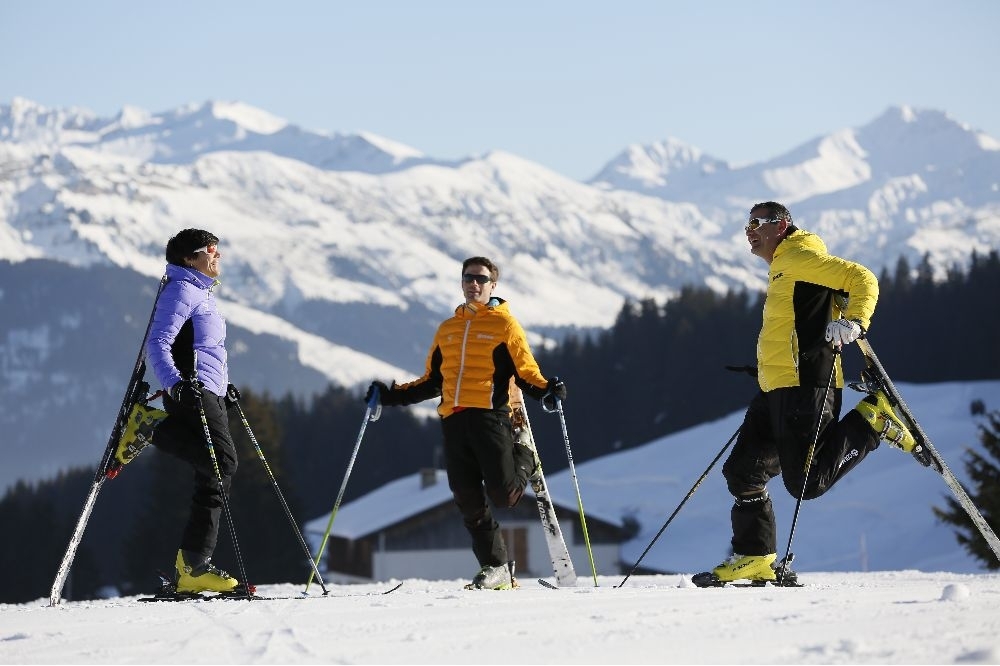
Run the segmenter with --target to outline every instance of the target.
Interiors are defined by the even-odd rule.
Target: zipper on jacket
[[[790,347],[793,367],[798,385],[801,385],[801,381],[799,363],[799,349],[797,333],[793,326],[790,338]]]
[[[469,331],[473,320],[468,320],[465,324],[465,330],[463,334],[460,357],[460,364],[458,369],[453,407],[459,407],[459,397],[461,384],[464,371],[464,365],[466,354],[466,348]]]

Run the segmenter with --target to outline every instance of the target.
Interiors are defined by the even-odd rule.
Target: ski
[[[794,555],[790,555],[771,564],[771,567],[775,574],[775,579],[771,580],[738,579],[734,581],[723,581],[713,572],[702,572],[692,576],[692,582],[698,587],[803,587],[798,581],[798,576],[796,572],[789,568]]]
[[[151,327],[157,301],[168,280],[165,274],[160,281],[154,302],[131,376],[116,419],[112,428],[103,456],[57,572],[50,593],[49,606],[57,606],[61,600],[63,589],[98,495],[105,481],[116,477],[121,468],[121,464],[115,456],[117,445],[127,427],[132,408],[139,402],[146,403],[149,386],[143,379],[145,372],[145,345]]]
[[[536,502],[557,585],[561,587],[574,586],[577,579],[573,563],[564,539],[540,464],[538,474],[530,482],[535,495]],[[537,447],[534,440],[524,403],[523,394],[512,378],[510,392],[511,419],[515,434],[519,441],[537,453]]]
[[[490,591],[508,591],[518,589],[521,587],[517,579],[513,579],[511,586],[507,588],[496,588],[480,587],[473,583],[464,584],[463,590]]]
[[[224,600],[243,600],[241,601],[264,599],[256,594],[256,586],[252,584],[248,585],[240,583],[237,587],[230,591],[207,594],[200,592],[179,592],[171,576],[162,571],[158,572],[161,583],[160,587],[153,596],[137,598],[141,602],[166,602],[189,601]]]
[[[804,585],[790,579],[785,582],[772,581],[768,580],[753,580],[721,581],[713,572],[705,572],[693,575],[691,580],[698,588],[721,588],[726,587],[749,588],[776,587],[786,587],[795,588],[804,587]]]
[[[313,596],[300,595],[296,596],[273,596],[257,595],[256,586],[250,585],[248,590],[238,589],[231,592],[222,592],[213,594],[178,592],[174,583],[161,577],[162,582],[160,590],[152,596],[137,598],[137,601],[146,603],[167,602],[202,601],[271,601],[334,598],[377,596],[387,595],[402,588],[403,581],[390,588],[382,591],[360,593],[328,594]]]
[[[934,470],[941,476],[956,500],[966,512],[996,557],[1000,561],[1000,540],[985,519],[955,475],[951,471],[915,418],[891,380],[867,339],[859,338],[857,343],[864,357],[865,367],[862,373],[862,384],[851,384],[852,388],[870,393],[880,390],[887,396],[890,404],[906,425],[916,442],[912,455],[921,464]]]

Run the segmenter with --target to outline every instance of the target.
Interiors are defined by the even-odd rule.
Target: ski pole
[[[796,503],[788,541],[786,548],[786,554],[782,561],[781,567],[777,574],[777,584],[782,586],[787,566],[795,556],[791,552],[791,547],[802,502],[802,498],[805,493],[815,449],[817,445],[823,419],[823,415],[836,372],[836,366],[837,355],[841,353],[840,347],[834,345],[830,374],[824,395],[824,399],[817,416],[816,426],[814,436],[807,453],[805,464],[802,488]]]
[[[314,559],[314,566],[306,583],[305,592],[307,593],[312,580],[313,574],[320,562],[324,551],[337,513],[345,492],[349,477],[351,473],[368,423],[377,421],[381,414],[381,407],[378,387],[373,387],[372,394],[368,400],[361,427],[340,488],[320,545]]]
[[[313,561],[311,553],[293,516],[285,498],[258,442],[249,424],[244,411],[239,401],[239,392],[234,390],[228,392],[230,398],[238,410],[241,420],[248,435],[264,468],[269,476],[276,494],[312,569],[322,589],[324,595],[330,594],[322,577]]]
[[[571,475],[578,503],[582,531],[592,570],[595,587],[598,586],[596,567],[589,537],[579,483],[575,468],[562,402],[558,397],[553,396],[556,405],[555,409],[548,408],[543,397],[542,404],[542,410],[548,412],[557,412],[559,416]]]
[[[234,550],[248,601],[252,601],[251,587],[247,577],[246,570],[239,546],[227,493],[224,484],[208,423],[196,371],[197,365],[197,350],[194,349],[192,377],[196,405],[199,413],[205,440],[211,462],[220,486],[220,491],[223,506],[233,543]]]
[[[739,434],[741,428],[738,428],[691,488],[648,545],[637,560],[632,568],[622,581],[617,587],[619,588],[623,587],[625,583],[635,572],[643,559],[684,505],[692,496],[711,471]]]

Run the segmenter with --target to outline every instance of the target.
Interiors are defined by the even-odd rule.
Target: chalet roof
[[[427,470],[433,474],[434,484],[425,484],[422,471],[394,480],[339,508],[330,535],[355,540],[405,520],[442,504],[453,502],[445,470]],[[561,485],[569,480],[547,479],[553,503],[560,508],[579,511],[574,492],[572,503],[564,501],[554,486]],[[326,530],[330,515],[326,513],[304,524],[305,532],[323,534]],[[592,515],[588,509],[586,513],[588,522],[593,518],[618,527],[624,526],[620,516],[615,517]],[[524,495],[534,497],[530,485]],[[563,474],[556,474],[552,477],[559,477]]]

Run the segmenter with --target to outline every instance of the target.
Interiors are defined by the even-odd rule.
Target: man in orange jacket
[[[407,405],[438,397],[449,486],[472,539],[472,549],[482,569],[473,579],[473,588],[508,589],[514,585],[513,570],[500,529],[487,504],[487,496],[498,507],[512,508],[519,500],[539,465],[536,453],[516,440],[510,419],[509,388],[511,378],[527,394],[536,399],[566,399],[566,385],[556,377],[546,380],[533,356],[522,328],[504,300],[493,296],[500,270],[488,257],[470,257],[463,262],[461,283],[466,302],[456,308],[454,316],[440,324],[427,357],[425,374],[417,380],[401,385],[371,382],[366,401],[377,387],[381,403],[386,406]]]

